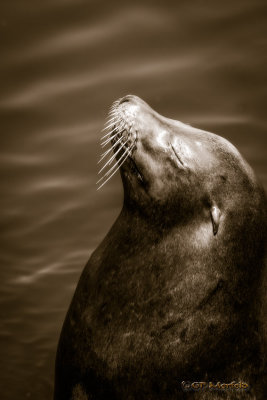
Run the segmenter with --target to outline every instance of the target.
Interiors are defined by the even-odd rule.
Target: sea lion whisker
[[[123,154],[119,159],[118,161],[117,159],[114,165],[113,163],[113,165],[109,171],[107,171],[107,174],[108,176],[115,166],[119,164],[120,160],[125,156],[124,155],[130,156],[131,152],[133,146],[132,146],[128,149],[126,146],[125,151]],[[124,148],[122,145],[119,150],[121,151],[125,149]]]
[[[119,169],[123,164],[126,160],[128,158],[126,157],[123,161],[111,175],[96,189],[98,190],[106,184]]]
[[[125,149],[123,148],[127,149],[126,145],[130,140],[130,138],[128,139],[124,142],[122,142],[120,143],[120,147],[116,152],[111,158],[112,159],[114,159],[116,154],[122,149]],[[112,147],[112,150],[114,150],[116,146],[117,146],[120,141],[121,140],[117,141]]]
[[[114,134],[105,140],[104,142],[100,143],[103,147],[115,137],[117,136],[117,133]]]
[[[123,138],[121,137],[120,139],[111,146],[111,148],[110,148],[99,157],[101,157],[99,161],[97,162],[99,163],[105,158],[107,154],[111,152]]]
[[[118,113],[114,111],[114,112],[108,114],[108,118],[120,119],[119,118]]]
[[[120,119],[116,112],[115,114],[109,114],[108,116],[108,120],[105,124],[105,127],[101,130],[103,131],[111,127],[112,127],[112,125],[118,124],[120,121]]]
[[[118,134],[122,132],[118,131],[118,127],[117,126],[113,126],[115,127],[110,130],[112,131],[110,131],[101,137],[100,140],[102,140],[106,138],[106,137],[111,135],[112,134],[113,134],[116,130]]]
[[[108,114],[108,117],[117,117],[118,119],[118,111],[115,109],[111,110],[110,111]]]
[[[119,104],[121,99],[116,100],[113,104],[112,104],[110,108],[116,108]]]
[[[111,143],[112,144],[112,148],[116,147],[117,143],[120,143],[123,138],[123,136],[120,136],[118,140],[114,143],[113,144]],[[103,148],[110,142],[106,142],[108,143],[106,143],[101,147]],[[113,138],[109,141],[112,142],[112,140],[117,140]],[[116,134],[115,136],[117,136]]]
[[[109,139],[111,140],[108,140],[103,144],[100,146],[103,148],[110,142],[112,142],[112,140],[116,140],[117,139],[113,139],[117,136],[118,137],[117,133],[115,136],[114,134],[114,136]],[[121,135],[120,140],[122,137]]]
[[[117,105],[115,108],[114,106],[110,108],[109,114],[117,114],[118,113],[117,109]]]
[[[116,114],[111,114],[109,113],[107,117],[107,121],[104,123],[107,124],[108,122],[108,121],[116,118]]]
[[[118,118],[115,116],[113,117],[108,119],[104,125],[105,126],[107,126],[109,124],[115,122],[113,121],[117,121]]]
[[[132,139],[128,138],[126,141],[121,143],[121,147],[123,148],[127,148],[126,144]],[[133,148],[133,145],[131,145],[130,148]]]
[[[101,137],[100,140],[104,140],[103,139],[111,134],[117,129],[116,126],[112,129],[112,130]]]
[[[103,132],[107,130],[116,124],[113,122],[111,123],[107,126],[102,129],[102,133]]]
[[[101,182],[106,176],[110,176],[109,175],[114,168],[116,168],[116,167],[125,156],[125,154],[127,158],[129,154],[130,149],[129,151],[128,147],[126,150],[113,166],[109,169],[110,170],[106,172],[104,176],[97,181],[97,183]]]
[[[104,153],[100,156],[100,161],[99,159],[98,164],[105,158],[107,154],[111,152],[113,149],[113,147],[110,148]]]
[[[116,156],[126,144],[128,142],[129,142],[130,139],[127,140],[127,141],[121,144],[123,146],[119,148],[113,155],[105,164],[100,170],[98,173],[99,174],[101,173],[106,166],[111,164],[111,163],[114,159]]]
[[[109,133],[109,138],[105,139],[104,142],[100,143],[103,147],[109,142],[116,136],[118,136],[122,134],[124,130],[124,128],[121,129],[115,128],[110,132]],[[101,138],[100,141],[104,139],[105,138]],[[114,134],[112,133],[117,132]],[[111,135],[112,134],[114,135]]]
[[[125,151],[119,159],[115,161],[115,165],[114,163],[109,170],[96,182],[98,183],[100,182],[108,176],[110,175],[110,174],[116,167],[121,161],[124,157],[126,155],[127,151]],[[121,151],[121,148],[120,149]]]
[[[117,106],[120,102],[121,99],[117,99],[119,100],[114,101],[110,107],[111,108],[117,107]]]
[[[98,190],[106,184],[104,183],[107,183],[111,178],[119,169],[124,163],[127,159],[129,155],[128,153],[124,159],[120,164],[112,174],[96,189]],[[130,149],[126,149],[130,151],[131,148],[132,150],[133,146],[133,144]]]

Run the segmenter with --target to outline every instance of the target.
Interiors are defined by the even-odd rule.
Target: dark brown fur
[[[263,266],[266,229],[266,203],[264,194],[252,171],[237,152],[224,139],[212,134],[179,125],[158,115],[137,97],[129,96],[128,103],[137,105],[141,111],[136,118],[136,126],[142,126],[142,115],[153,120],[157,130],[167,131],[166,143],[174,137],[189,146],[191,141],[195,154],[188,168],[176,168],[169,153],[154,145],[153,124],[148,135],[139,132],[136,151],[132,158],[144,177],[142,185],[131,170],[131,159],[122,167],[122,176],[125,192],[124,206],[117,220],[104,240],[91,257],[82,274],[64,324],[58,348],[56,368],[55,400],[108,400],[205,399],[264,399],[264,381],[263,338],[258,314]],[[232,382],[233,380],[247,382],[251,388],[249,392],[182,392],[181,381]],[[221,213],[218,231],[214,231],[211,209],[215,205]],[[201,141],[206,158],[197,157],[196,141]],[[153,169],[145,176],[154,159],[159,168],[153,182]],[[188,165],[188,159],[182,151],[179,155],[184,165]],[[165,176],[166,180],[162,191],[162,180]]]

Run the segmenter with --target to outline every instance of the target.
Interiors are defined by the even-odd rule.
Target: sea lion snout
[[[127,95],[123,97],[119,100],[119,105],[123,103],[129,102],[133,102],[135,101],[137,102],[142,101],[139,97],[131,94],[130,94],[128,95]]]
[[[150,106],[143,100],[139,97],[135,95],[129,94],[119,99],[119,105],[123,104],[124,103],[129,103],[138,105],[145,105],[145,106],[150,108]]]
[[[145,101],[134,95],[128,95],[118,100],[117,104],[115,103],[115,111],[117,118],[117,125],[119,129],[123,124],[124,133],[130,141],[134,133],[136,136],[136,141],[138,146],[134,148],[139,152],[153,154],[160,152],[165,153],[169,143],[171,130],[169,130],[166,124],[167,119],[159,114],[148,105]],[[156,157],[160,157],[158,153]]]
[[[145,101],[134,95],[128,95],[118,100],[115,110],[119,123],[117,123],[119,128],[123,125],[124,132],[122,134],[126,135],[129,141],[135,131],[137,144],[135,148],[141,156],[146,152],[146,156],[155,157],[158,161],[171,158],[174,159],[178,168],[184,168],[188,163],[196,158],[194,148],[196,148],[196,152],[199,153],[199,149],[193,142],[192,132],[193,128],[182,123],[162,116],[149,106]],[[205,152],[205,148],[202,146],[202,152]],[[201,142],[199,138],[198,144]]]

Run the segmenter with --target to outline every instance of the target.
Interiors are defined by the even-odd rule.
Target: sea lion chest
[[[158,362],[156,354],[161,354],[167,361],[169,352],[175,359],[175,353],[189,350],[193,332],[197,333],[196,324],[206,331],[210,325],[214,325],[218,316],[218,308],[216,306],[215,321],[209,316],[209,322],[205,321],[205,300],[213,295],[220,296],[221,270],[210,267],[210,249],[206,249],[190,237],[185,238],[185,232],[171,232],[167,235],[151,236],[140,230],[137,235],[130,235],[122,241],[123,235],[108,237],[92,257],[82,276],[74,297],[67,319],[72,325],[69,331],[73,338],[73,344],[79,342],[79,350],[83,346],[84,363],[91,363],[87,353],[93,352],[113,373],[125,363],[140,361],[148,353],[153,354],[154,363]],[[214,306],[210,301],[209,309]],[[85,344],[81,343],[81,335]]]

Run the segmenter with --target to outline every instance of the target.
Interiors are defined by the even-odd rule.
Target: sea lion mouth
[[[137,165],[133,157],[133,153],[136,147],[136,143],[137,137],[132,143],[130,138],[131,132],[126,129],[120,130],[114,126],[115,137],[111,141],[114,150],[113,150],[116,155],[117,161],[119,160],[122,155],[126,153],[129,156],[125,158],[125,162],[127,163],[130,170],[137,178],[141,183],[145,183],[144,177]],[[123,166],[124,162],[118,167],[120,168]],[[122,137],[122,141],[120,143],[119,141]]]
[[[122,98],[113,103],[108,114],[108,120],[103,130],[108,132],[101,137],[101,144],[102,148],[106,147],[109,143],[111,147],[101,155],[98,163],[104,162],[104,164],[101,168],[99,174],[103,172],[104,174],[97,182],[99,189],[118,171],[127,160],[129,160],[129,165],[131,170],[137,177],[140,182],[144,183],[144,178],[133,159],[132,155],[136,147],[137,136],[137,132],[134,128],[134,121],[135,117],[134,113],[129,113],[129,110],[125,111],[125,104],[121,103]],[[106,158],[111,155],[111,156],[106,162]]]
[[[138,180],[142,183],[143,187],[144,186],[146,182],[145,181],[143,174],[141,172],[138,168],[134,160],[131,156],[129,156],[130,168],[134,175],[136,175]]]

